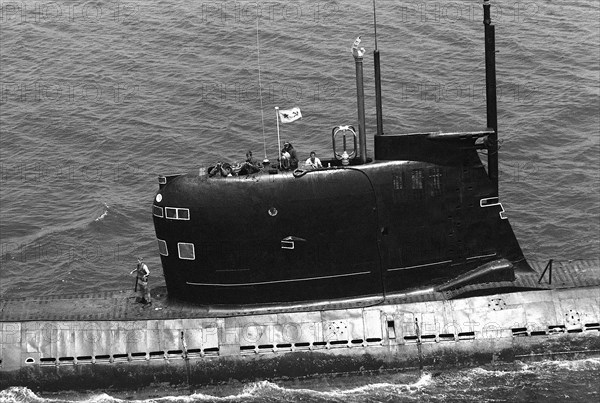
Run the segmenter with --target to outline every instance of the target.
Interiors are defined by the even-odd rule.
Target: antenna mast
[[[268,161],[266,149],[266,141],[264,120],[264,116],[262,94],[261,73],[260,60],[260,56],[259,33],[259,6],[257,2],[256,8],[257,6],[256,13],[256,31],[257,53],[258,75],[259,95],[260,101],[261,117],[263,137],[264,159],[266,161]]]
[[[375,83],[376,107],[376,112],[377,128],[376,135],[380,136],[383,135],[382,114],[382,107],[381,86],[380,63],[380,56],[379,51],[377,45],[377,36],[376,7],[375,0],[373,0],[374,31],[375,43],[375,49],[373,53],[374,57]]]

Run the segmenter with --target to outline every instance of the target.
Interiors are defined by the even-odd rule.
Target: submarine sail
[[[157,240],[168,292],[171,297],[208,305],[282,303],[391,295],[429,289],[445,290],[473,283],[515,280],[515,273],[531,271],[508,221],[498,195],[497,127],[495,89],[494,31],[489,18],[489,3],[483,3],[486,44],[487,129],[472,132],[444,133],[383,134],[380,128],[375,136],[373,158],[367,158],[364,137],[364,112],[362,92],[362,60],[364,49],[358,49],[359,37],[352,48],[357,67],[357,102],[359,121],[359,136],[350,125],[333,128],[333,158],[322,161],[325,168],[287,171],[274,164],[256,173],[211,176],[204,173],[159,177],[160,186],[152,205]],[[336,150],[336,136],[343,132],[345,148],[349,137],[360,140],[360,152],[341,153]],[[482,147],[488,150],[488,172],[477,153]],[[376,71],[379,76],[377,49]]]

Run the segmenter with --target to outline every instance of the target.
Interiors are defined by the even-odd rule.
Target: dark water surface
[[[356,124],[354,62],[349,49],[356,36],[363,35],[368,138],[375,132],[372,54],[374,44],[370,1],[306,1],[261,3],[260,56],[266,148],[264,144],[258,84],[256,33],[256,2],[123,1],[57,2],[28,0],[2,3],[0,50],[2,94],[0,101],[0,296],[4,298],[128,288],[134,283],[128,275],[138,255],[143,256],[153,272],[153,285],[162,281],[150,210],[159,174],[193,172],[218,160],[241,161],[247,148],[275,160],[277,151],[274,107],[301,107],[304,119],[281,127],[283,139],[292,141],[302,157],[314,149],[322,156],[330,155],[330,128],[342,124]],[[501,199],[528,260],[597,258],[600,251],[600,12],[597,0],[547,2],[493,2],[492,15],[495,22],[499,94],[500,182]],[[485,125],[482,7],[480,1],[415,2],[378,1],[378,44],[382,54],[384,132],[390,134],[422,131],[482,129]],[[355,390],[356,380],[313,392],[310,381],[299,390],[264,382],[244,386],[241,392],[233,391],[226,401],[370,401],[445,401],[456,398],[444,389],[450,387],[466,401],[567,400],[567,394],[581,401],[599,391],[585,377],[600,374],[596,360],[573,363],[537,365],[503,373],[478,369],[421,378],[401,384],[375,379]],[[4,391],[0,399],[42,401],[25,389]],[[176,401],[217,401],[200,393]],[[90,401],[112,401],[110,397],[94,395]]]
[[[483,368],[463,369],[454,371],[416,374],[384,374],[369,376],[354,376],[332,377],[282,382],[259,381],[242,385],[232,385],[199,389],[171,389],[166,387],[124,392],[104,392],[82,393],[67,392],[51,394],[35,393],[26,388],[11,388],[0,392],[0,402],[23,402],[52,403],[82,401],[98,403],[116,403],[129,401],[144,402],[175,402],[180,403],[203,402],[254,402],[258,403],[279,401],[296,402],[333,402],[346,403],[379,402],[499,402],[594,402],[600,398],[600,386],[597,381],[600,375],[600,358],[576,361],[551,361],[532,363],[519,363],[503,368]]]

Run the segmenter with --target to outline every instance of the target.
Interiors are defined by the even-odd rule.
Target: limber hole
[[[164,358],[164,351],[153,351],[149,353],[150,358]]]
[[[515,336],[527,336],[527,328],[525,327],[520,327],[518,328],[512,328],[512,335]]]
[[[291,348],[292,346],[292,344],[288,343],[284,343],[280,344],[277,344],[276,347],[279,348]]]
[[[168,350],[167,352],[168,354],[179,355],[183,354],[183,351],[181,350]]]
[[[335,341],[331,341],[330,344],[333,345],[337,345],[348,344],[348,341],[346,340],[337,340]]]
[[[592,330],[596,330],[600,331],[600,324],[598,323],[589,323],[584,325],[586,331]]]
[[[74,357],[59,357],[59,362],[72,362],[74,361]]]

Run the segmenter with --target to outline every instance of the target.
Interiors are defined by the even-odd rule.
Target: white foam
[[[104,203],[104,209],[103,213],[94,220],[96,222],[103,220],[108,214],[110,207],[108,204]]]

